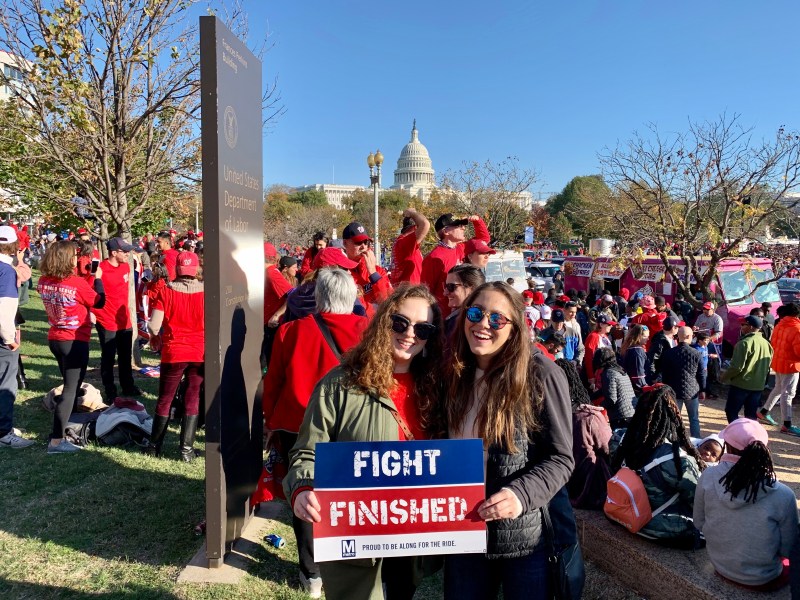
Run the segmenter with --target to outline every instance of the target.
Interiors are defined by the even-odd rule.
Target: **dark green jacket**
[[[735,346],[730,365],[721,375],[721,382],[749,391],[762,391],[770,371],[770,365],[772,360],[773,350],[769,342],[758,331],[743,336]]]

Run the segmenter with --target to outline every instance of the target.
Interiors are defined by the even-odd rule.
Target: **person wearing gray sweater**
[[[767,448],[768,434],[758,422],[742,417],[729,424],[720,434],[725,442],[725,451],[718,465],[703,472],[696,489],[693,512],[694,525],[703,532],[706,539],[708,555],[718,574],[740,585],[759,591],[773,591],[789,583],[788,558],[797,534],[798,514],[794,494],[788,486],[776,481],[770,454]]]

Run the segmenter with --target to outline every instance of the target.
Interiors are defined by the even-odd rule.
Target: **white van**
[[[512,286],[521,293],[528,288],[526,271],[524,265],[524,258],[522,253],[509,250],[503,250],[491,255],[487,264],[485,271],[486,281],[501,281],[506,282],[511,278],[513,281]]]

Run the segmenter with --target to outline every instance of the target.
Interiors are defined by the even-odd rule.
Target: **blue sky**
[[[335,182],[368,185],[367,153],[379,147],[385,155],[384,184],[390,181],[400,150],[409,139],[412,119],[416,117],[421,141],[428,147],[437,175],[471,160],[501,160],[511,154],[541,175],[533,192],[547,194],[560,190],[573,176],[600,172],[597,154],[652,122],[663,132],[686,130],[688,120],[716,119],[722,112],[740,113],[742,123],[755,127],[757,137],[771,136],[780,124],[800,129],[800,103],[797,73],[798,51],[793,32],[800,15],[798,2],[706,1],[657,3],[644,1],[589,1],[565,2],[441,0],[370,3],[338,1],[273,2],[246,0],[253,40],[268,30],[274,47],[265,55],[264,78],[277,77],[286,111],[264,138],[264,183],[306,184],[332,182],[335,167]]]

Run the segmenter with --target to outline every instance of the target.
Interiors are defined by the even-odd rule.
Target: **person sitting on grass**
[[[623,465],[633,470],[642,469],[654,460],[671,454],[673,460],[667,460],[642,473],[641,477],[651,506],[653,510],[667,506],[640,530],[638,534],[666,546],[684,549],[697,549],[705,543],[693,524],[692,515],[697,482],[705,465],[688,436],[675,401],[674,391],[667,385],[658,384],[647,388],[638,401],[635,412],[621,443],[612,458],[612,472],[616,473]]]
[[[725,451],[718,466],[705,472],[700,478],[695,496],[694,511],[694,523],[706,536],[708,555],[717,573],[726,579],[753,591],[775,591],[789,583],[789,555],[797,532],[798,516],[794,494],[790,488],[777,481],[768,444],[768,433],[759,423],[748,418],[739,418],[730,423],[720,434],[725,442]]]

